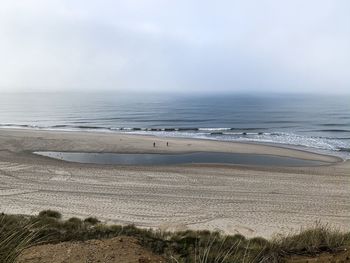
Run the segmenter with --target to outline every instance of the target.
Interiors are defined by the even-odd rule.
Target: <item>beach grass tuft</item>
[[[53,210],[44,210],[39,213],[39,217],[46,217],[58,219],[61,219],[62,217],[61,213],[58,212]]]
[[[87,223],[92,224],[90,225],[95,225],[101,222],[95,217],[89,217],[85,219],[84,222]]]
[[[272,260],[276,258],[280,259],[295,255],[314,256],[324,252],[333,253],[343,250],[350,246],[350,233],[344,233],[328,224],[321,224],[320,222],[316,222],[314,226],[306,229],[302,228],[298,233],[293,233],[276,237],[270,241],[269,251],[267,258]]]
[[[25,218],[19,218],[16,216],[7,216],[1,213],[0,218],[0,263],[14,263],[23,250],[34,244],[39,244],[40,239],[38,234],[38,230],[37,226]]]

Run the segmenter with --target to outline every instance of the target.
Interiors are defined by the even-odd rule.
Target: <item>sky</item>
[[[93,0],[2,0],[0,6],[0,92],[25,91],[93,91],[110,90],[114,91],[171,92],[226,92],[285,92],[350,93],[350,1],[330,0],[249,0],[245,1],[225,0],[212,1],[202,0]]]

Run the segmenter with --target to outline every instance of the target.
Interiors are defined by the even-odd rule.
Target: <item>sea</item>
[[[225,141],[250,142],[268,144],[275,144],[317,152],[335,155],[350,160],[350,95],[280,94],[223,94],[217,95],[209,94],[205,95],[193,94],[160,94],[101,92],[62,92],[60,93],[6,93],[0,94],[0,128],[9,128],[97,132],[138,134],[150,135],[164,137],[173,137],[192,138]]]

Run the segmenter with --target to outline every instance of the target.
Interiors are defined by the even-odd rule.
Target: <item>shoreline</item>
[[[0,131],[2,130],[31,132],[31,131],[59,133],[97,134],[108,135],[135,136],[165,139],[172,140],[170,139],[205,141],[224,142],[226,143],[259,145],[266,146],[289,149],[309,153],[332,157],[337,158],[339,162],[344,162],[350,159],[350,155],[346,156],[339,151],[330,150],[302,145],[284,143],[276,142],[258,141],[230,140],[222,140],[215,138],[186,137],[178,136],[160,136],[153,134],[141,134],[137,133],[138,130],[126,132],[123,132],[123,129],[117,130],[113,130],[101,128],[102,129],[84,130],[71,130],[47,128],[23,127],[5,127],[0,127]],[[217,129],[223,129],[222,127]],[[186,153],[184,152],[178,152],[181,153]]]
[[[0,128],[0,136],[2,131],[17,132],[25,134],[45,133],[50,134],[64,134],[71,135],[92,136],[97,135],[115,137],[119,139],[122,138],[134,137],[136,139],[151,138],[159,142],[169,141],[200,142],[209,143],[214,145],[216,143],[225,144],[229,144],[232,146],[239,146],[232,150],[222,149],[218,151],[213,151],[211,152],[234,153],[248,153],[263,155],[271,155],[283,157],[289,157],[307,160],[313,160],[322,161],[330,163],[338,163],[345,162],[348,160],[341,157],[327,153],[322,153],[318,152],[319,149],[296,145],[276,143],[271,142],[271,143],[248,141],[244,142],[240,141],[230,141],[201,138],[171,137],[153,135],[149,134],[145,135],[141,134],[110,132],[94,131],[64,131],[54,130],[32,129],[24,129]],[[200,152],[202,150],[196,150],[192,151],[187,149],[183,149],[179,151],[173,151],[169,148],[154,149],[150,148],[143,151],[128,151],[128,149],[123,149],[123,151],[100,151],[106,153],[145,153],[149,154],[156,153],[172,153],[176,154]],[[50,149],[45,149],[40,148],[31,150],[32,152],[37,151],[50,151]],[[77,151],[66,151],[69,152],[83,152],[88,153],[94,151],[75,150]],[[271,150],[272,153],[262,152],[258,148]],[[247,151],[242,149],[245,145],[251,148]],[[208,150],[203,150],[203,152],[208,152]],[[161,150],[158,152],[153,150]],[[239,147],[243,147],[240,150]]]
[[[283,233],[298,229],[302,226],[312,225],[318,220],[335,225],[344,231],[350,227],[350,209],[348,202],[350,195],[349,161],[340,162],[338,158],[298,150],[265,145],[180,138],[170,138],[124,134],[16,130],[0,129],[0,179],[2,183],[0,187],[0,212],[16,214],[35,214],[42,210],[49,209],[59,210],[68,217],[81,217],[96,216],[107,222],[119,224],[134,224],[140,227],[167,230],[206,229],[231,234],[239,233],[249,237],[256,236],[271,237],[275,233]],[[313,167],[267,167],[218,164],[207,164],[152,166],[141,166],[103,165],[72,163],[37,156],[31,153],[35,150],[70,151],[90,152],[169,153],[204,151],[249,153],[296,157],[302,159],[328,161],[329,165]],[[155,141],[157,148],[152,147]],[[167,141],[171,147],[165,146]]]

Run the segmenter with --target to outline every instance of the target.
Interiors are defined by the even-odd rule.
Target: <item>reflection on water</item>
[[[34,153],[43,156],[70,162],[100,164],[132,165],[172,165],[176,164],[207,163],[233,164],[244,165],[271,166],[315,166],[327,164],[323,162],[306,160],[288,157],[284,157],[268,155],[249,154],[237,153],[202,152],[175,154],[131,154],[109,153],[94,153],[72,152],[41,152],[34,152]]]

